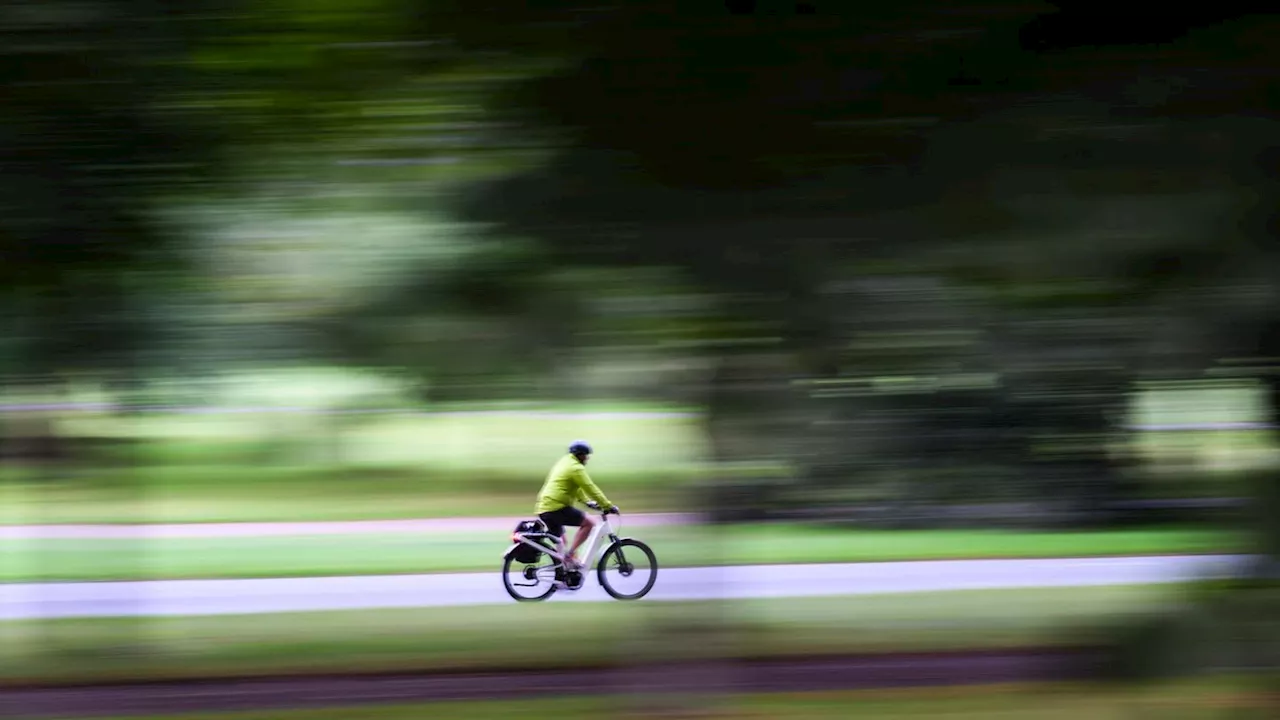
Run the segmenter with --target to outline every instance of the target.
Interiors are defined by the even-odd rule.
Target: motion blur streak
[[[1104,716],[1119,706],[1171,713],[1223,705],[1265,714],[1280,660],[1280,372],[1280,200],[1278,17],[1241,0],[1168,6],[1149,16],[1095,2],[901,0],[897,3],[451,0],[11,0],[0,16],[0,584],[0,675],[7,687],[246,675],[469,672],[596,667],[618,674],[610,698],[580,697],[573,683],[514,712],[564,716],[709,710],[783,717],[930,715]],[[533,604],[508,600],[509,579],[539,574],[501,558],[547,473],[577,437],[591,442],[590,477],[622,508],[620,532],[652,547],[660,570],[650,597],[615,601],[590,567],[584,586]],[[917,653],[999,651],[1016,678],[1022,652],[1100,652],[1090,671],[1133,686],[1075,686],[1043,704],[993,688],[964,690],[966,701],[759,695],[742,658],[767,659],[802,674],[813,656],[873,657],[847,673],[849,687],[954,682],[931,671]],[[473,691],[459,707],[361,709],[366,717],[512,715],[512,705],[482,703]],[[144,712],[198,710],[191,685],[164,694],[125,685]],[[5,692],[8,705],[68,707]],[[340,692],[307,705],[342,713]],[[174,588],[219,588],[215,601]]]

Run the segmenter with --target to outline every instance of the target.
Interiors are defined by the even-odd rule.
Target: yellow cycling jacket
[[[573,454],[567,454],[556,463],[550,471],[538,495],[535,512],[539,514],[570,506],[579,501],[593,500],[603,508],[607,508],[613,505],[604,494],[593,482],[587,473],[584,465]]]

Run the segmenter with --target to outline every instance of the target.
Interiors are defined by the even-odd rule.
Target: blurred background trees
[[[1260,67],[1272,19],[1229,5],[1114,23],[1099,4],[965,6],[921,0],[885,9],[741,14],[657,1],[616,6],[488,1],[484,13],[450,2],[158,4],[154,2],[14,3],[4,16],[12,93],[7,97],[4,230],[7,377],[47,385],[91,375],[130,395],[159,376],[188,377],[263,359],[378,369],[415,384],[423,402],[484,398],[634,396],[706,405],[717,462],[749,469],[750,491],[707,500],[733,512],[873,513],[887,523],[938,523],[956,498],[993,503],[989,523],[1016,502],[1020,521],[1081,523],[1120,518],[1149,492],[1125,453],[1129,394],[1140,381],[1200,378],[1234,358],[1263,357],[1274,295],[1275,121],[1258,111],[1274,96],[1274,76]],[[624,365],[637,369],[587,384],[586,366]],[[1269,378],[1257,361],[1234,373]]]

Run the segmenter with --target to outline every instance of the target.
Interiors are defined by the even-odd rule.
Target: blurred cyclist
[[[573,569],[580,565],[576,553],[595,527],[598,521],[574,507],[575,502],[591,500],[601,508],[608,508],[607,512],[617,513],[618,509],[592,481],[586,471],[585,466],[592,452],[590,445],[579,439],[570,444],[567,454],[556,463],[550,471],[538,496],[535,511],[548,528],[548,532],[556,536],[563,547],[563,533],[566,526],[579,528],[566,555],[565,569]]]

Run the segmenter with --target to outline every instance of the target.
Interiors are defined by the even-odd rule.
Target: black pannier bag
[[[536,548],[521,541],[518,548],[513,553],[513,559],[518,562],[526,564],[534,564],[540,559],[542,552]],[[514,535],[523,535],[527,533],[546,533],[546,525],[539,520],[527,520],[519,523],[515,528]],[[542,538],[529,538],[528,540],[542,546]]]

